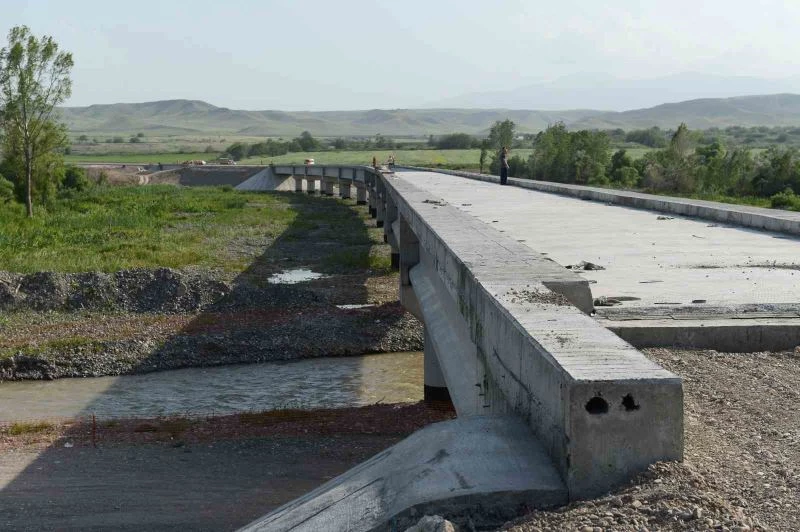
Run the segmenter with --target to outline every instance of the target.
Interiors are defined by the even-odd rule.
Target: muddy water
[[[378,402],[411,402],[421,400],[423,391],[423,359],[421,353],[413,352],[342,358],[329,358],[206,368],[191,368],[131,376],[0,383],[0,421],[48,419],[95,415],[101,419],[125,417],[148,417],[182,414],[225,414],[246,411],[282,408],[318,408],[368,405]]]

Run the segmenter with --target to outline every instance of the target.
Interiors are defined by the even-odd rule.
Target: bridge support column
[[[377,211],[376,208],[377,200],[377,196],[375,180],[375,176],[367,173],[366,182],[368,189],[368,196],[369,212],[371,217],[375,219]]]
[[[424,401],[428,403],[445,402],[450,402],[451,399],[435,348],[426,328],[424,335]]]
[[[321,180],[321,191],[323,195],[330,196],[334,196],[334,182],[326,177]]]
[[[307,176],[306,181],[306,192],[309,194],[315,194],[317,189],[316,184],[316,179]]]
[[[375,209],[376,227],[380,228],[384,227],[385,219],[385,203],[386,189],[381,177],[377,177],[375,186],[376,194],[375,193],[376,198]]]
[[[396,203],[392,196],[387,191],[386,196],[386,205],[384,229],[384,241],[390,244],[391,248],[391,266],[395,271],[399,269],[400,261],[400,253],[397,236],[395,231],[400,228],[397,221],[398,215],[398,211]]]
[[[400,301],[403,307],[418,319],[424,321],[417,297],[411,284],[410,274],[410,270],[420,262],[420,251],[418,238],[404,217],[401,214],[395,224],[398,230],[394,231],[398,241],[399,255],[400,287],[399,291]]]
[[[294,180],[295,184],[295,192],[302,192],[303,190],[303,181],[304,177],[302,176],[292,176]]]
[[[367,191],[366,187],[362,185],[356,184],[356,205],[367,205]]]
[[[351,199],[351,185],[349,182],[339,181],[339,194],[340,198],[345,199]]]

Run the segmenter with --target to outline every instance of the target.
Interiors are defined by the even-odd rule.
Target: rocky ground
[[[536,511],[505,526],[503,530],[526,532],[552,530],[605,531],[706,530],[769,530],[800,531],[800,407],[800,351],[777,353],[728,353],[651,349],[645,351],[647,355],[683,378],[685,398],[685,460],[681,463],[657,464],[629,486],[596,500],[576,503],[553,511]]]

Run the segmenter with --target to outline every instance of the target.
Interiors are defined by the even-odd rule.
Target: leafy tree
[[[1,175],[0,176],[0,203],[7,203],[11,202],[14,198],[14,184],[10,181]]]
[[[659,127],[653,127],[649,129],[634,130],[627,133],[625,137],[625,141],[638,143],[649,147],[658,148],[666,147],[666,138],[664,133]]]
[[[536,136],[533,146],[534,150],[529,160],[530,174],[534,179],[583,184],[589,183],[600,184],[607,182],[606,170],[610,162],[610,140],[604,132],[583,130],[569,133],[563,123],[558,122]]]
[[[130,143],[140,143],[141,141],[141,137],[136,136],[132,136],[129,140]]]
[[[91,185],[84,169],[71,165],[65,168],[64,178],[61,184],[62,188],[80,191],[87,189]]]
[[[609,175],[613,175],[618,169],[625,167],[632,167],[633,163],[630,157],[627,153],[625,149],[619,149],[612,155],[611,160],[611,165],[609,171]]]
[[[511,148],[515,134],[515,123],[508,119],[501,121],[496,121],[490,130],[488,141],[489,146],[493,152],[493,157],[490,166],[490,172],[497,174],[500,170],[500,161],[501,151],[504,146]]]
[[[769,197],[789,189],[796,193],[800,193],[800,154],[796,148],[785,149],[774,146],[761,154],[757,171],[753,179],[753,188],[760,196]]]
[[[237,161],[243,159],[249,155],[249,149],[247,144],[241,142],[237,142],[233,144],[226,148],[226,152],[232,159]]]
[[[27,172],[22,135],[18,132],[13,132],[4,136],[1,150],[4,154],[0,170],[7,177],[15,184],[15,194],[18,201],[25,203],[31,214],[33,201],[43,204],[50,202],[54,197],[57,187],[63,177],[63,151],[51,147],[64,146],[68,143],[65,125],[54,122],[49,122],[40,128],[38,137],[32,151],[37,154],[30,169],[30,182],[27,178]]]
[[[310,132],[304,130],[299,137],[294,140],[300,145],[300,150],[295,151],[303,151],[305,152],[316,151],[319,149],[320,145],[319,141],[312,136]]]
[[[454,133],[456,134],[444,135],[436,140],[436,147],[443,150],[458,149],[469,149],[475,144],[475,140],[471,135],[463,133]]]
[[[86,143],[88,140],[88,136],[84,134],[78,137],[78,141],[82,143]]]
[[[489,147],[490,147],[488,139],[483,139],[480,144],[480,158],[479,156],[480,173],[482,173],[485,165]]]
[[[488,139],[491,148],[493,148],[498,151],[504,146],[511,148],[515,134],[515,123],[508,119],[501,121],[496,121],[494,125],[491,127]]]
[[[692,148],[693,140],[686,124],[682,122],[676,131],[672,136],[669,145],[669,150],[673,152],[678,158],[685,158],[690,152]]]
[[[8,35],[8,46],[0,51],[0,124],[5,138],[12,137],[4,142],[5,149],[12,148],[12,152],[5,151],[6,156],[21,159],[24,170],[25,200],[28,217],[33,216],[33,190],[36,171],[46,172],[51,170],[49,156],[68,144],[64,130],[54,122],[54,109],[71,95],[71,81],[69,74],[73,64],[72,54],[60,51],[57,44],[49,35],[37,40],[26,26],[18,26],[11,29]]]

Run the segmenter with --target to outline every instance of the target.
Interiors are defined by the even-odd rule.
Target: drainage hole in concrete
[[[606,400],[599,396],[595,396],[588,401],[585,406],[586,411],[592,415],[603,414],[608,412],[608,404]]]
[[[622,398],[622,405],[626,411],[634,411],[639,409],[640,405],[635,403],[635,401],[631,394],[628,394]]]

